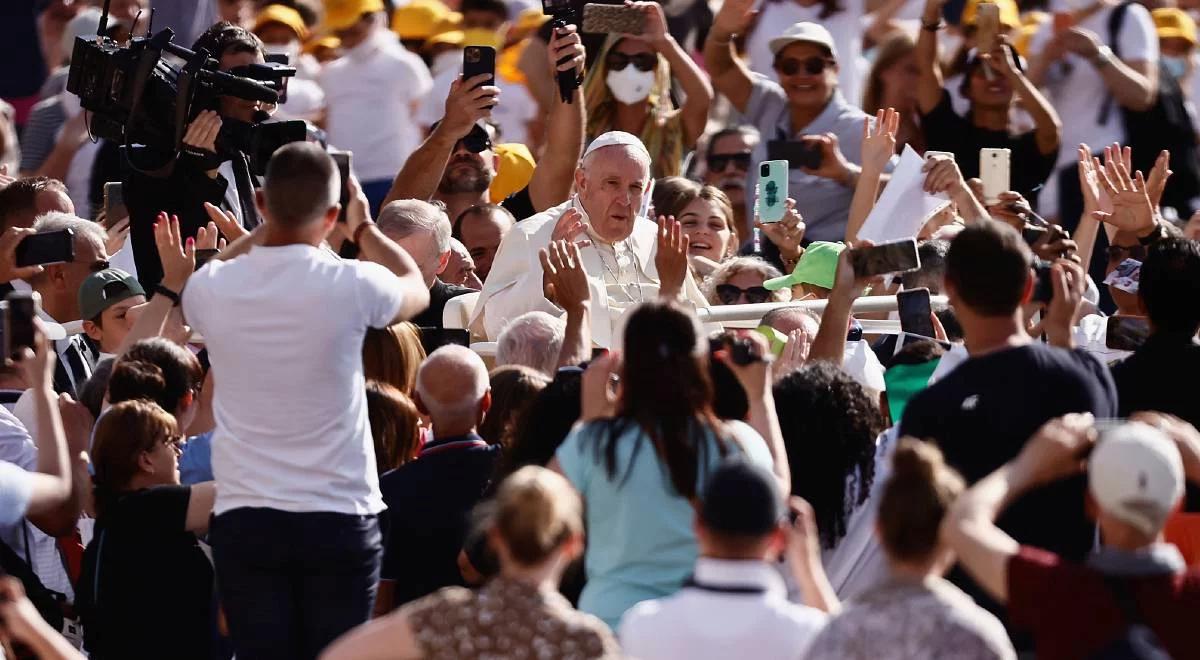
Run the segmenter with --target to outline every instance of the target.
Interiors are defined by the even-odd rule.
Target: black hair
[[[1010,226],[997,222],[985,222],[966,227],[952,241],[946,259],[945,282],[954,287],[959,299],[977,313],[984,316],[1010,316],[1021,306],[1033,262],[1032,253],[1020,234]]]
[[[944,282],[946,266],[946,258],[949,251],[950,243],[946,240],[939,239],[923,241],[918,245],[918,254],[921,266],[918,270],[902,274],[902,281],[905,289],[911,289],[923,287],[928,288],[932,294],[941,293]]]
[[[87,379],[79,390],[79,401],[91,412],[94,419],[99,418],[115,362],[115,358],[109,357],[99,361],[93,369],[91,376]]]
[[[505,442],[505,452],[499,462],[493,484],[498,484],[510,474],[527,465],[546,466],[581,415],[581,394],[582,370],[575,368],[565,368],[559,370],[552,381],[544,387],[517,418]]]
[[[461,228],[466,216],[475,214],[484,215],[489,215],[494,212],[500,212],[507,216],[514,225],[516,223],[516,219],[508,209],[498,204],[485,203],[473,205],[465,209],[454,219],[451,237],[457,240],[462,240]]]
[[[719,141],[727,137],[738,135],[756,139],[760,138],[760,133],[754,126],[746,125],[730,125],[715,132],[708,138],[707,145],[707,151],[711,154],[712,147]]]
[[[163,409],[173,414],[178,413],[181,400],[200,385],[203,378],[199,362],[189,350],[162,338],[157,337],[138,341],[117,360],[108,382],[108,394],[110,405],[131,400],[144,400],[153,402]]]
[[[254,53],[260,55],[264,54],[262,41],[250,30],[228,22],[223,21],[215,24],[198,37],[192,46],[193,51],[204,49],[208,51],[210,56],[219,61],[226,53]]]
[[[469,11],[480,11],[493,13],[499,15],[506,21],[510,19],[509,10],[507,4],[501,0],[462,0],[459,11],[464,14]]]
[[[854,508],[866,502],[875,474],[875,440],[886,424],[876,402],[861,385],[837,367],[824,362],[811,362],[784,377],[773,386],[776,409],[792,474],[792,493],[807,500],[814,507],[822,548],[833,548],[846,533],[849,518]]]
[[[278,149],[268,162],[263,188],[267,208],[273,221],[295,228],[303,225],[321,216],[338,201],[331,184],[335,179],[336,172],[334,162],[321,146],[314,143],[294,142]]]
[[[1200,242],[1181,238],[1165,238],[1150,246],[1141,268],[1139,279],[1139,295],[1145,306],[1155,332],[1177,333],[1194,336],[1200,328]]]
[[[18,178],[7,186],[0,188],[0,231],[9,229],[9,220],[11,216],[32,211],[36,208],[38,194],[44,191],[53,191],[67,194],[67,189],[64,183],[58,179],[42,176]]]

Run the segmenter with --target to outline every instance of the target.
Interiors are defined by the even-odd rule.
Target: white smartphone
[[[985,204],[992,204],[998,201],[1000,194],[1011,189],[1010,178],[1010,170],[1011,150],[1006,148],[982,148],[980,152],[980,177],[982,181]]]

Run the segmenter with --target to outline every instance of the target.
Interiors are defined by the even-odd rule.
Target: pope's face
[[[604,241],[613,243],[627,239],[632,232],[635,220],[650,182],[649,163],[635,155],[627,147],[616,145],[601,148],[587,157],[576,172],[576,181],[580,203],[587,214],[593,232]]]

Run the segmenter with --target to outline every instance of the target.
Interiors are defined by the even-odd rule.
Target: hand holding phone
[[[489,76],[483,81],[474,87],[495,86],[496,51],[494,47],[473,45],[464,47],[462,76],[465,81],[481,75]],[[494,107],[493,103],[489,108]]]
[[[759,163],[759,180],[757,188],[756,211],[759,221],[764,224],[782,221],[786,213],[786,201],[788,197],[788,181],[789,173],[788,162],[784,160],[772,160]]]
[[[919,269],[921,265],[915,237],[861,248],[850,248],[848,257],[854,271],[855,278],[859,279],[893,273],[901,273]]]
[[[41,307],[41,298],[37,292],[23,291],[14,291],[7,296],[4,311],[3,348],[5,360],[22,360],[24,349],[36,350],[36,329],[34,324]]]
[[[584,4],[583,11],[582,32],[597,34],[617,34],[640,35],[644,34],[646,26],[646,15],[639,7],[592,3]]]
[[[123,198],[123,184],[119,182],[105,182],[103,189],[103,205],[106,223],[106,229],[113,227],[121,220],[128,217],[129,213]]]
[[[341,193],[339,198],[340,208],[337,220],[340,223],[346,223],[346,216],[350,199],[350,187],[351,165],[352,152],[346,151],[331,151],[330,156],[334,161],[338,171],[339,176]]]
[[[74,232],[70,229],[63,229],[54,231],[42,232],[27,236],[21,241],[16,250],[16,266],[21,267],[69,262],[73,262],[75,257],[74,244]]]
[[[936,334],[931,317],[932,313],[929,290],[925,288],[915,288],[897,293],[898,313],[902,331],[907,334],[931,338],[936,338]]]
[[[980,152],[980,170],[984,196],[983,203],[987,205],[994,204],[999,200],[1001,193],[1011,190],[1010,175],[1011,150],[1006,148],[982,148]]]

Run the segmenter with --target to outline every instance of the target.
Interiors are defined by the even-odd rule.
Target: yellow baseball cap
[[[978,6],[985,1],[998,5],[1000,23],[1004,26],[1015,29],[1021,27],[1020,12],[1015,0],[967,0],[962,13],[961,22],[963,26],[970,26],[975,24],[978,13]]]
[[[436,33],[442,22],[450,12],[449,8],[443,3],[437,0],[413,0],[407,5],[396,9],[393,14],[392,21],[392,30],[402,39],[426,39]]]
[[[521,31],[533,31],[538,29],[546,22],[550,20],[550,16],[544,14],[541,8],[533,7],[524,10],[518,15],[517,19],[512,28]]]
[[[497,171],[489,188],[489,197],[493,203],[499,203],[512,194],[526,187],[531,179],[536,166],[536,162],[527,146],[519,143],[496,144],[494,151],[497,157]]]
[[[342,45],[339,37],[328,35],[314,39],[305,43],[303,48],[303,52],[311,54],[319,51],[323,49],[336,50]]]
[[[430,48],[436,45],[445,44],[462,47],[464,40],[464,32],[461,30],[448,30],[434,34],[425,40],[424,48]]]
[[[364,14],[385,11],[383,0],[324,0],[325,13],[324,26],[329,30],[334,31],[346,29],[355,25],[361,19]]]
[[[489,46],[493,48],[499,48],[501,42],[500,35],[496,32],[492,30],[480,28],[470,28],[462,32],[464,46]]]
[[[300,13],[293,8],[277,4],[271,4],[264,7],[257,15],[253,29],[256,33],[268,24],[275,23],[281,24],[291,29],[301,41],[308,37],[308,29]]]
[[[1182,38],[1194,46],[1197,45],[1197,28],[1196,23],[1190,15],[1178,8],[1162,8],[1151,11],[1156,28],[1157,35],[1160,39],[1173,38]]]

